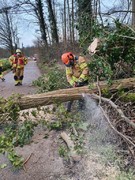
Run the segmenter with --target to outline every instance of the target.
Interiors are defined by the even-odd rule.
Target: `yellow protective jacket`
[[[0,78],[3,78],[3,64],[4,63],[0,62]]]
[[[19,57],[15,55],[17,54],[15,54],[9,57],[9,61],[12,67],[15,68],[24,68],[24,65],[26,65],[28,61],[29,60],[25,57],[23,56]]]
[[[73,67],[66,67],[66,74],[67,80],[70,84],[72,87],[76,81],[77,82],[87,81],[89,76],[89,70],[87,65],[86,60],[84,57],[80,56],[79,55],[78,61],[77,59]]]
[[[0,67],[3,67],[3,63],[1,61],[0,63]]]

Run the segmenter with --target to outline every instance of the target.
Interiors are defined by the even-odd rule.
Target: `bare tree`
[[[104,13],[103,12],[99,12],[101,13],[100,16],[102,13],[102,16],[107,16],[105,17],[110,18],[114,20],[115,19],[120,19],[118,20],[122,23],[130,23],[131,25],[131,14],[133,19],[133,12],[132,8],[133,10],[132,2],[135,0],[125,0],[123,4],[123,0],[116,1],[112,4],[111,8],[108,8],[103,2],[105,1],[101,0],[99,1],[101,1],[100,4],[102,4],[102,8],[103,6],[105,10],[106,9]],[[97,1],[99,0],[94,0]]]
[[[16,43],[17,31],[17,30],[14,26],[15,23],[14,22],[13,16],[10,14],[10,10],[13,8],[5,4],[5,6],[4,7],[0,9],[0,20],[1,18],[0,23],[0,39],[1,45],[7,48],[11,53],[11,55],[14,51]]]
[[[70,37],[69,39],[72,43],[72,37],[71,33],[72,29],[70,28],[72,28],[71,23],[71,14],[70,9],[69,0],[67,0],[67,6],[68,10],[67,13],[68,23],[68,27],[67,27],[69,30],[69,37]]]
[[[46,0],[49,14],[49,19],[51,31],[52,38],[52,42],[58,43],[59,41],[57,29],[56,16],[55,18],[54,12],[52,7],[52,3],[51,0]]]
[[[132,12],[133,10],[132,15],[132,25],[135,26],[135,0],[132,0]]]
[[[72,41],[74,45],[75,37],[74,32],[75,34],[74,30],[75,26],[74,28],[74,0],[72,0],[72,31],[71,29],[72,35]]]
[[[63,21],[64,25],[64,41],[66,47],[67,38],[66,37],[67,29],[66,16],[66,0],[64,0],[64,16],[63,14],[64,18],[63,16],[64,23]]]
[[[44,20],[43,6],[42,0],[36,0],[36,5],[35,9],[34,9],[38,19],[41,33],[41,36],[44,43],[45,45],[49,44],[47,42],[46,27],[45,18]]]
[[[20,9],[23,9],[23,13],[29,14],[34,16],[36,18],[37,22],[36,22],[38,25],[40,30],[41,36],[41,40],[43,44],[48,45],[47,36],[47,27],[44,15],[44,7],[43,0],[33,0],[35,1],[31,0],[16,0],[16,4],[18,5]]]

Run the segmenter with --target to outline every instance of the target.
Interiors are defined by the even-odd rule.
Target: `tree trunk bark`
[[[35,12],[39,23],[41,35],[42,40],[45,46],[46,45],[47,46],[48,45],[47,38],[46,29],[46,25],[44,15],[43,8],[43,4],[42,0],[36,0],[36,7]]]
[[[40,106],[48,105],[62,102],[66,102],[72,100],[77,100],[81,98],[83,93],[97,93],[98,91],[97,83],[90,84],[92,88],[87,87],[89,86],[71,88],[67,89],[63,89],[45,93],[40,94],[28,95],[23,96],[19,98],[16,102],[19,105],[20,109],[25,109],[32,108]],[[125,88],[131,88],[135,87],[135,78],[127,78],[129,79],[114,80],[112,85],[110,86],[108,85],[106,81],[100,81],[99,84],[101,90],[106,89],[112,91],[117,91],[118,89]]]
[[[63,37],[64,41],[64,45],[66,49],[67,46],[67,37],[66,33],[67,35],[67,30],[66,17],[66,0],[64,0],[64,15],[63,13],[64,19],[63,17],[64,23],[64,39]]]
[[[132,15],[132,24],[135,28],[135,0],[132,0],[132,12],[133,10]]]
[[[51,31],[52,37],[52,42],[58,43],[59,41],[57,28],[56,17],[55,17],[52,5],[52,1],[50,0],[46,0],[48,8],[49,15],[49,19]]]

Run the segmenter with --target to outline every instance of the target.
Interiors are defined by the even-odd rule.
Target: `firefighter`
[[[17,49],[15,54],[9,57],[10,64],[11,64],[14,75],[15,85],[16,86],[22,85],[22,83],[24,75],[24,67],[28,62],[27,58],[24,56],[23,55],[20,49]]]
[[[6,81],[5,80],[3,76],[3,64],[4,63],[0,62],[0,78],[2,81]]]
[[[62,62],[63,62],[66,67],[66,74],[67,80],[71,87],[79,87],[83,86],[88,85],[89,71],[86,61],[86,59],[85,58],[81,56],[77,57],[71,52],[66,52],[68,53],[64,53],[61,57]],[[70,112],[71,110],[71,108],[73,101],[69,101],[71,102],[68,102],[67,108],[67,112]],[[83,100],[79,100],[79,105],[80,109],[83,108],[84,102],[83,104]]]

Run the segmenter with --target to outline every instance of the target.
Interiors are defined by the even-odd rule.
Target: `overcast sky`
[[[19,35],[20,41],[19,39],[20,43],[20,46],[22,46],[22,42],[24,47],[29,46],[30,46],[34,43],[33,42],[36,38],[36,32],[35,32],[37,28],[35,27],[33,23],[30,23],[26,21],[23,21],[23,25],[22,23],[19,33]]]

